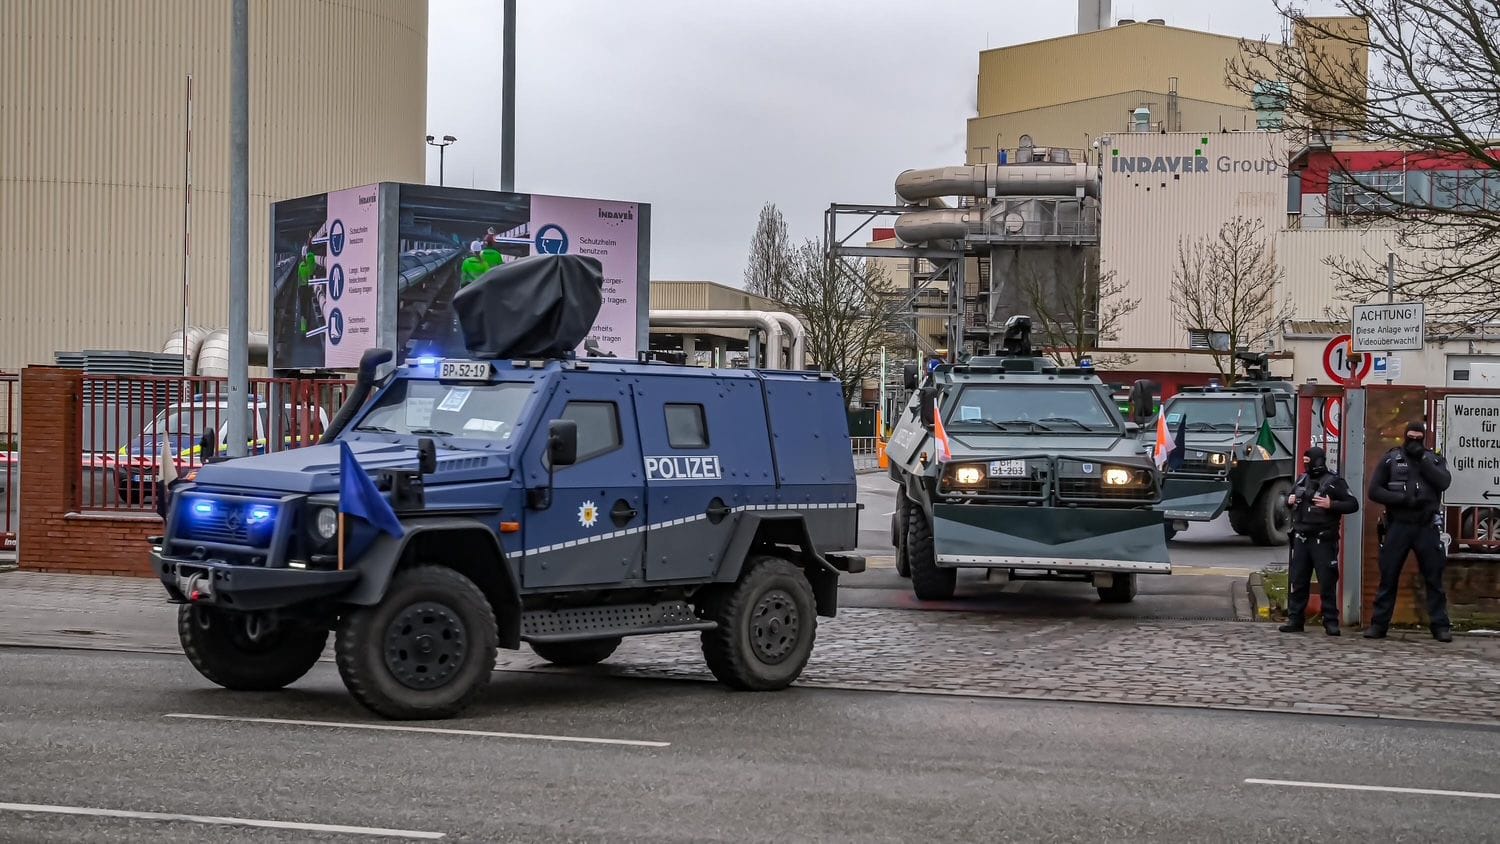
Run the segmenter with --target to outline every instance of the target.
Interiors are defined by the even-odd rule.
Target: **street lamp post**
[[[454,136],[448,135],[444,135],[440,141],[436,140],[434,135],[427,135],[425,140],[427,144],[438,148],[440,156],[440,186],[444,185],[444,177],[445,151],[446,147],[457,140]]]

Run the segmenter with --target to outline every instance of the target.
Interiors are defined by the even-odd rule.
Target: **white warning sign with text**
[[[1366,352],[1422,350],[1424,340],[1425,308],[1423,302],[1358,305],[1353,306],[1352,329],[1354,352]]]
[[[1444,503],[1451,506],[1500,505],[1500,396],[1450,395],[1444,400],[1442,452],[1452,476],[1452,482],[1444,497]]]

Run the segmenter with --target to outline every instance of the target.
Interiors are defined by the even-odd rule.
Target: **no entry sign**
[[[1357,374],[1353,362],[1349,356],[1349,345],[1351,341],[1351,334],[1340,334],[1328,342],[1323,351],[1322,362],[1324,371],[1335,383],[1346,384],[1364,380],[1371,372],[1373,365],[1373,357],[1368,354],[1360,355]]]
[[[1332,396],[1325,399],[1322,404],[1321,413],[1323,427],[1329,436],[1336,439],[1341,437],[1341,419],[1342,401],[1340,397]]]

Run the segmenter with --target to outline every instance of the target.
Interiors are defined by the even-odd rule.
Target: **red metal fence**
[[[19,377],[13,373],[0,373],[0,504],[4,505],[0,512],[0,550],[13,551],[16,547],[16,538],[19,527],[19,505],[20,497],[18,464],[19,448],[18,441],[19,421]]]
[[[155,486],[162,454],[172,457],[180,474],[202,464],[199,442],[205,432],[213,431],[220,455],[227,453],[228,389],[227,379],[198,377],[85,375],[79,408],[82,445],[81,484],[81,509],[85,511],[149,511],[155,509]],[[247,453],[255,454],[314,444],[347,396],[351,380],[252,379],[247,399]]]

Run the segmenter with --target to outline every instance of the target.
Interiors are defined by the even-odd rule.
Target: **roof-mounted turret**
[[[458,317],[467,352],[476,359],[526,359],[566,357],[584,341],[602,305],[602,266],[597,258],[579,255],[537,255],[501,264],[489,270],[453,297],[453,308]]]

